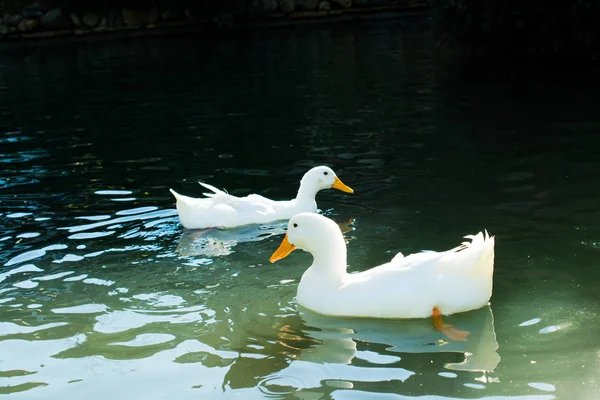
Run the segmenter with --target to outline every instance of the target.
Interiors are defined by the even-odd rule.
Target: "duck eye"
[[[324,175],[328,175],[328,172],[326,171],[325,170]]]
[[[296,223],[293,224],[294,228],[295,228],[299,225]]]

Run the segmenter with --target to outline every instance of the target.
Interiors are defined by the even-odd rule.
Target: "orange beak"
[[[334,183],[331,187],[339,190],[345,192],[350,193],[354,193],[354,190],[349,187],[346,185],[336,176],[335,179]]]
[[[289,254],[295,250],[295,246],[289,243],[287,233],[286,233],[284,238],[278,249],[274,252],[270,258],[270,262],[273,263],[288,256]]]

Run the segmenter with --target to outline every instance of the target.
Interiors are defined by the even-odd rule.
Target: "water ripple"
[[[158,210],[160,211],[146,212],[139,214],[133,215],[126,217],[120,217],[99,222],[91,224],[79,225],[68,227],[62,227],[58,229],[62,229],[67,230],[72,233],[93,229],[118,223],[121,223],[139,220],[143,220],[177,215],[176,210]]]
[[[12,335],[19,334],[26,334],[54,328],[56,327],[63,326],[68,324],[67,322],[57,323],[50,323],[42,325],[34,326],[20,326],[15,323],[5,322],[0,322],[0,336]]]
[[[107,311],[107,306],[103,304],[84,304],[84,305],[69,307],[61,308],[57,308],[50,310],[54,313],[65,314],[86,314],[101,313]]]
[[[48,251],[59,250],[65,249],[69,246],[60,244],[58,245],[50,245],[38,250],[34,250],[28,251],[12,258],[3,266],[9,266],[17,264],[39,258],[45,256]]]

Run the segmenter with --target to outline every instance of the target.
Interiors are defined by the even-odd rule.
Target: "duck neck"
[[[311,268],[318,274],[319,278],[337,282],[342,280],[346,274],[347,256],[345,242],[343,236],[339,234],[339,237],[331,238],[332,239],[330,243],[320,243],[320,250],[312,252],[314,260]]]
[[[305,203],[314,204],[316,208],[316,203],[315,199],[318,191],[312,185],[308,185],[305,180],[302,180],[296,197],[297,202],[307,204]]]

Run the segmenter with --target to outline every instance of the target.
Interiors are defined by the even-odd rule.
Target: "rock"
[[[0,24],[0,36],[2,36],[6,35],[10,33],[10,31],[9,27],[3,24]]]
[[[32,19],[40,17],[46,13],[52,8],[47,5],[36,1],[27,6],[23,9],[21,13],[23,17]]]
[[[319,0],[294,0],[295,4],[295,8],[301,10],[316,10],[319,5]]]
[[[319,10],[329,11],[331,8],[331,4],[327,1],[321,1],[319,4]]]
[[[17,31],[17,27],[15,26],[9,26],[9,29],[10,33],[15,33]]]
[[[108,27],[115,28],[123,28],[125,25],[121,11],[115,9],[111,11],[108,15]]]
[[[352,5],[352,0],[331,0],[329,1],[333,4],[331,5],[335,4],[342,8],[350,8]]]
[[[359,6],[377,6],[389,4],[391,3],[391,0],[354,0],[354,5]]]
[[[123,22],[128,26],[138,26],[136,27],[142,26],[143,22],[141,17],[138,11],[125,8],[122,13],[123,17]]]
[[[31,18],[25,18],[20,22],[18,26],[18,30],[21,32],[29,32],[34,30],[39,26],[39,22],[37,19]]]
[[[15,26],[16,28],[23,18],[21,14],[12,15],[8,12],[4,14],[4,24],[8,26]]]
[[[74,26],[79,28],[83,26],[83,24],[80,17],[77,15],[73,13],[72,12],[69,16]]]
[[[230,12],[236,15],[243,15],[248,13],[248,2],[245,0],[233,0],[232,4],[229,6],[231,7]],[[232,2],[228,2],[228,4],[230,3]]]
[[[144,10],[124,9],[122,12],[122,17],[125,25],[132,27],[140,27],[148,25],[156,24],[160,19],[160,15],[159,11],[155,9],[149,10]]]
[[[100,28],[104,29],[108,27],[108,20],[107,16],[102,16],[99,26],[99,28]]]
[[[54,30],[67,29],[72,27],[73,23],[71,19],[61,8],[56,8],[49,11],[41,17],[40,22],[43,27],[47,29]]]
[[[294,0],[280,0],[279,8],[282,12],[287,13],[293,13],[295,8],[295,4]]]
[[[160,20],[160,13],[157,9],[153,9],[152,11],[151,9],[148,16],[149,20],[149,24],[155,24],[159,22]]]
[[[259,13],[271,13],[277,10],[278,6],[278,1],[276,0],[254,0],[253,5],[253,10],[254,10]]]
[[[160,19],[164,21],[174,21],[181,20],[182,18],[182,13],[179,11],[168,10],[170,11],[162,11]]]
[[[269,1],[265,1],[265,12],[268,13],[272,13],[277,11],[279,7],[278,0],[267,0]]]
[[[25,18],[37,18],[41,17],[44,13],[42,11],[36,10],[31,10],[25,9],[21,11],[21,15]]]
[[[219,30],[232,30],[235,26],[235,20],[233,15],[228,13],[220,13],[211,17],[210,21],[213,27]]]
[[[83,15],[82,20],[83,24],[88,27],[93,28],[99,25],[101,21],[101,15],[89,12],[88,12]]]

